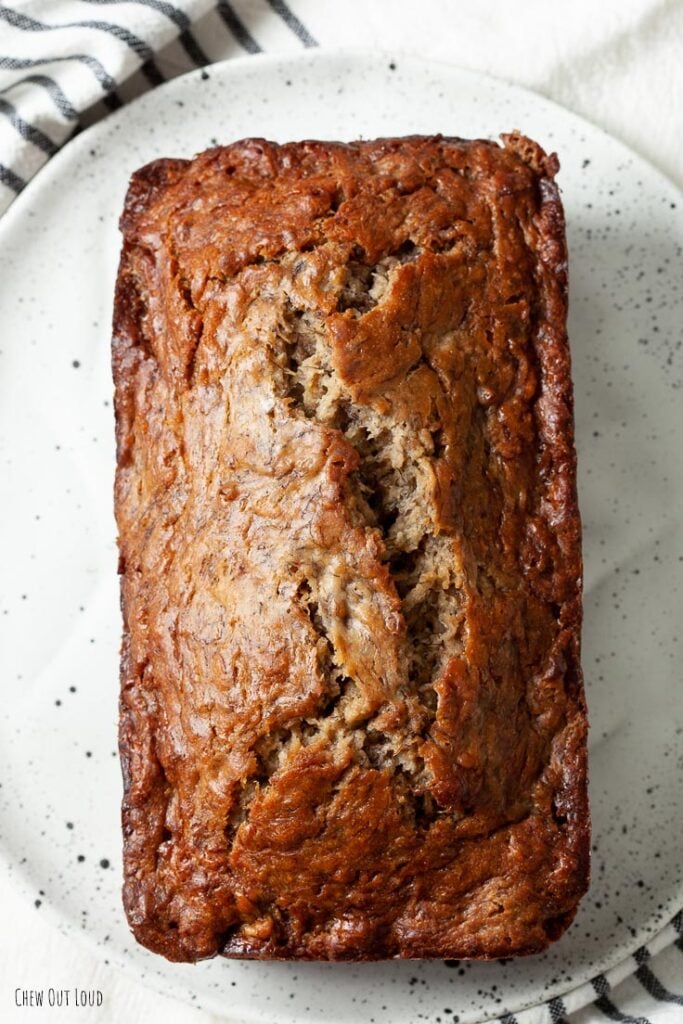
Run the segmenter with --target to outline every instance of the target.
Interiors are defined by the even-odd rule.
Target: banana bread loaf
[[[133,175],[121,223],[124,239],[115,302],[113,351],[118,451],[116,494],[124,625],[120,714],[126,913],[138,941],[174,961],[214,956],[327,959],[506,957],[540,951],[565,930],[588,883],[589,833],[586,782],[586,717],[579,657],[582,575],[566,309],[567,272],[563,214],[554,178],[558,160],[515,133],[503,144],[438,137],[279,145],[255,138],[205,152],[193,160],[158,160]]]

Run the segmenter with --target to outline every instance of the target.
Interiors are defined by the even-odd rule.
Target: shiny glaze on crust
[[[255,139],[208,151],[192,161],[156,161],[133,176],[121,222],[124,240],[115,304],[113,349],[118,455],[116,490],[124,618],[120,734],[124,775],[125,907],[137,940],[173,960],[193,960],[214,955],[330,959],[503,957],[541,951],[569,925],[588,880],[589,831],[586,789],[586,718],[580,667],[581,565],[566,307],[566,257],[562,209],[553,179],[558,161],[514,134],[504,144],[418,137],[351,144],[310,142],[281,146]]]

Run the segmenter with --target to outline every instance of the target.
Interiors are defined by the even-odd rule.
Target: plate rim
[[[206,67],[221,74],[259,65],[266,66],[286,63],[301,64],[315,64],[337,59],[364,60],[378,64],[384,61],[390,62],[398,56],[426,67],[440,67],[474,81],[484,81],[494,86],[503,87],[515,95],[529,97],[552,110],[558,111],[563,118],[569,117],[578,125],[587,125],[610,143],[620,147],[625,156],[645,166],[648,172],[657,176],[665,188],[672,190],[683,200],[683,185],[679,185],[646,157],[596,123],[566,107],[536,90],[489,73],[464,67],[438,58],[431,58],[409,49],[375,50],[368,47],[332,47],[320,46],[295,53],[264,52],[253,54],[245,54],[212,63]],[[139,95],[68,140],[29,180],[27,184],[0,216],[0,243],[7,224],[20,215],[38,189],[48,187],[52,178],[59,174],[62,165],[81,148],[87,148],[100,131],[126,119],[130,111],[163,94],[169,94],[176,88],[181,88],[187,82],[201,77],[206,68],[195,68],[169,79]]]

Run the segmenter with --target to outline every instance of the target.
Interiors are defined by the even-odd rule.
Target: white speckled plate
[[[0,647],[4,698],[0,722],[0,852],[17,885],[65,930],[83,935],[151,984],[243,1022],[406,1022],[423,1019],[471,1021],[511,1011],[566,991],[630,954],[683,905],[680,834],[683,806],[681,654],[683,556],[681,456],[683,441],[681,246],[683,227],[680,195],[655,170],[602,132],[535,95],[454,68],[407,58],[313,53],[293,59],[246,58],[183,77],[139,100],[72,141],[38,176],[0,222],[0,509]],[[120,901],[119,767],[116,752],[117,654],[120,627],[111,493],[114,458],[109,349],[111,295],[119,246],[117,220],[129,175],[138,166],[158,156],[188,156],[212,143],[255,134],[287,139],[433,132],[484,137],[517,127],[560,153],[571,253],[571,321],[586,568],[585,668],[592,722],[593,885],[572,928],[546,955],[506,964],[393,963],[361,966],[211,961],[195,967],[169,964],[137,947],[129,935]]]

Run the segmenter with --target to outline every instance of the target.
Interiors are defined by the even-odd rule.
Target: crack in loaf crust
[[[540,951],[566,928],[587,885],[589,829],[586,790],[586,719],[579,658],[581,568],[566,310],[566,250],[554,159],[516,133],[495,143],[418,137],[351,144],[242,142],[186,160],[159,160],[133,175],[121,224],[124,238],[115,305],[113,354],[118,448],[116,490],[124,618],[120,734],[124,778],[125,908],[137,939],[170,959],[193,960],[214,955],[272,958],[500,957]]]

